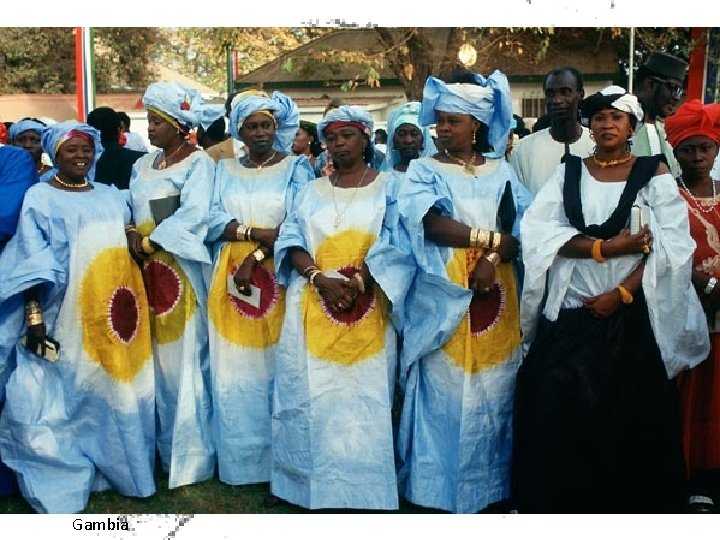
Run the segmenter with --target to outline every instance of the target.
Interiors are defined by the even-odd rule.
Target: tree
[[[0,93],[74,93],[76,89],[75,70],[75,37],[73,28],[3,28],[3,38],[0,42]],[[151,64],[155,49],[161,42],[161,36],[155,28],[95,28],[95,71],[97,92],[112,92],[144,89],[154,76]]]

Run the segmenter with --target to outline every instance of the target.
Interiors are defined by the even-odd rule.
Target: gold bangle
[[[617,288],[620,294],[621,300],[623,304],[629,304],[633,302],[633,295],[622,285],[618,285]]]
[[[154,247],[152,245],[150,240],[148,236],[144,236],[141,242],[141,247],[144,253],[148,254],[152,254],[156,251]]]
[[[313,265],[308,265],[303,271],[301,275],[307,279],[314,270],[319,270],[317,266]]]
[[[603,240],[601,239],[596,239],[593,243],[591,249],[591,255],[594,260],[599,263],[604,263],[607,259],[603,257],[601,249]]]
[[[501,260],[501,259],[500,255],[496,252],[491,252],[484,256],[484,258],[490,262],[496,267],[500,264]]]
[[[244,239],[247,241],[252,241],[251,233],[252,229],[252,227],[247,227],[244,234]]]
[[[323,273],[319,269],[315,269],[309,274],[308,281],[311,285],[315,286],[315,280],[318,275]]]
[[[34,326],[43,323],[43,321],[42,312],[32,312],[34,313],[29,313],[26,318],[29,327],[30,326]]]
[[[469,247],[474,247],[476,246],[477,240],[478,229],[474,228],[470,228],[469,243]]]
[[[489,247],[493,250],[491,251],[496,251],[500,246],[502,238],[502,233],[496,232],[495,233],[492,240],[492,245]]]
[[[32,312],[35,311],[40,311],[41,309],[39,303],[35,300],[29,300],[25,306],[25,309],[26,313]]]
[[[490,231],[481,229],[478,236],[478,247],[486,248],[490,248]]]
[[[360,294],[365,293],[365,284],[360,272],[356,272],[353,276],[355,279],[358,285],[358,290]]]
[[[137,232],[137,230],[134,223],[129,223],[129,224],[125,226],[125,233],[127,234],[130,232]]]
[[[247,229],[247,227],[241,223],[237,227],[235,235],[237,241],[241,241],[244,240],[244,236],[245,232]]]

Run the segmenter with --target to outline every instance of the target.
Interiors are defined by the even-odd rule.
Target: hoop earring
[[[589,137],[590,139],[594,141],[595,140],[594,133],[591,131],[590,130]]]

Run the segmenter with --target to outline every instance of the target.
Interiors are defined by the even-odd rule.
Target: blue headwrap
[[[511,95],[507,78],[501,71],[495,70],[487,79],[479,74],[474,74],[475,85],[464,83],[448,84],[432,76],[428,78],[425,84],[421,109],[419,114],[421,125],[428,126],[436,123],[437,111],[468,114],[487,125],[489,130],[488,141],[495,151],[484,154],[488,157],[503,157],[513,116]]]
[[[42,146],[43,150],[50,158],[54,165],[53,171],[57,172],[57,168],[55,159],[57,150],[65,141],[69,139],[73,132],[81,132],[92,138],[95,152],[93,164],[88,174],[88,178],[92,181],[94,180],[95,166],[103,150],[99,131],[88,124],[75,121],[65,121],[47,126],[42,133]]]
[[[9,141],[14,141],[19,135],[27,131],[35,131],[40,137],[47,126],[33,120],[25,119],[27,120],[22,120],[15,123],[8,129]]]
[[[171,124],[175,123],[185,131],[200,126],[206,129],[216,120],[225,114],[224,104],[206,104],[198,91],[192,88],[186,87],[178,83],[156,82],[148,87],[142,99],[143,104],[146,109],[156,112]]]
[[[400,161],[399,153],[394,150],[394,135],[397,128],[404,124],[411,124],[417,127],[421,130],[423,138],[423,142],[419,157],[427,157],[435,154],[437,150],[433,141],[429,128],[420,124],[419,117],[419,113],[421,105],[419,102],[408,102],[393,110],[389,116],[387,122],[387,131],[388,135],[386,156],[382,168],[383,171],[393,170],[395,165]]]
[[[294,101],[283,93],[276,91],[270,96],[260,91],[250,91],[238,95],[232,101],[230,117],[230,132],[233,138],[241,140],[239,131],[246,118],[260,111],[270,111],[276,122],[276,128],[273,143],[273,150],[289,153],[294,138],[300,123],[300,117],[298,108]]]
[[[330,123],[337,122],[352,122],[363,126],[362,130],[369,138],[373,131],[374,122],[371,116],[366,110],[359,107],[343,105],[328,112],[321,121],[317,125],[318,136],[321,142],[325,142],[325,136],[324,132]]]

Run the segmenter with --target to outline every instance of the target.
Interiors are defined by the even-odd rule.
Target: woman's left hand
[[[618,289],[613,289],[613,290],[596,296],[583,298],[582,300],[584,305],[596,318],[607,318],[615,313],[622,303]]]
[[[502,262],[509,262],[515,259],[518,255],[519,245],[518,241],[510,234],[501,234],[500,246],[497,248],[497,252],[500,256]],[[500,233],[495,232],[495,234],[500,234]]]
[[[482,294],[487,294],[495,284],[495,266],[484,257],[480,257],[477,261],[472,275],[470,279],[469,288],[474,292]]]
[[[251,296],[251,288],[250,290],[252,272],[257,262],[257,261],[251,252],[243,261],[233,276],[233,280],[239,292],[247,296]]]

